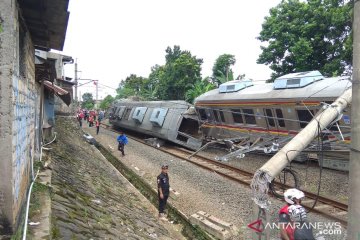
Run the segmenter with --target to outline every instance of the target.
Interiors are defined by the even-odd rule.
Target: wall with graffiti
[[[25,202],[28,189],[32,174],[32,163],[34,160],[35,153],[40,150],[36,143],[36,137],[40,136],[39,116],[40,102],[40,84],[35,82],[35,77],[34,50],[30,36],[26,29],[22,28],[22,24],[18,24],[19,34],[17,37],[17,49],[10,91],[12,91],[11,97],[12,107],[12,140],[11,145],[12,157],[11,161],[12,171],[12,177],[11,181],[12,189],[12,224],[17,222],[21,209]],[[39,132],[35,135],[35,129]]]

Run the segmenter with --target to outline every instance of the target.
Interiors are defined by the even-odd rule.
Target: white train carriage
[[[195,107],[199,117],[202,133],[209,139],[239,139],[240,144],[239,148],[243,149],[243,153],[261,149],[265,152],[275,151],[305,127],[311,120],[352,85],[349,77],[324,78],[319,71],[306,72],[289,74],[281,77],[270,83],[256,85],[251,81],[247,80],[233,81],[228,82],[215,89],[204,94],[195,99]],[[350,109],[346,109],[341,118],[326,130],[323,142],[327,150],[334,150],[345,151],[350,140]],[[308,150],[316,150],[318,146],[315,140]],[[344,166],[341,170],[345,170],[349,166]],[[226,160],[228,155],[219,160]]]
[[[116,100],[113,104],[110,110],[110,123],[118,127],[131,130],[176,143],[185,147],[195,150],[201,147],[202,143],[201,134],[199,131],[198,119],[194,108],[189,104],[184,101],[142,101]]]

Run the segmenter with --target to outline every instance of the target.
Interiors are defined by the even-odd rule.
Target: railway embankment
[[[52,161],[48,167],[52,170],[51,182],[37,185],[40,190],[34,192],[31,204],[30,215],[30,222],[35,225],[30,226],[29,239],[37,239],[46,221],[40,218],[42,207],[46,207],[43,201],[42,192],[48,192],[51,200],[50,218],[47,224],[49,228],[48,235],[43,234],[41,238],[48,239],[160,239],[186,239],[181,233],[182,225],[158,221],[156,208],[112,165],[104,157],[95,147],[87,143],[82,137],[83,133],[73,120],[60,117],[57,121],[57,140],[48,147],[52,148],[44,154]]]
[[[171,195],[170,203],[187,216],[190,216],[199,211],[204,211],[234,225],[240,229],[239,235],[231,239],[251,239],[253,231],[246,226],[256,219],[252,210],[253,204],[251,191],[248,186],[243,185],[218,175],[216,172],[208,171],[178,157],[162,152],[157,149],[144,144],[134,139],[130,139],[128,144],[125,148],[126,157],[121,157],[118,150],[116,141],[117,133],[109,129],[100,128],[100,133],[96,136],[95,129],[83,125],[84,131],[89,133],[110,152],[137,175],[143,179],[154,188],[156,188],[156,177],[159,173],[161,164],[166,162],[169,166],[170,184],[176,193]],[[270,222],[276,224],[278,220],[278,211],[284,205],[284,201],[271,198],[271,205],[269,211]],[[331,224],[335,222],[319,214],[309,213],[309,218],[312,223],[317,224]],[[327,239],[346,239],[346,230],[342,227],[340,233],[324,236]],[[279,235],[279,231],[275,228],[270,231],[271,236],[276,240]],[[318,237],[323,236],[321,229],[321,228],[313,230]]]

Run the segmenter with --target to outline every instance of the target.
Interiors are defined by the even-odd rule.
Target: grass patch
[[[47,192],[49,192],[49,187],[43,184],[36,182],[35,182],[32,189],[30,206],[29,209],[29,218],[31,218],[37,214],[40,210],[41,206],[41,201],[42,193]]]

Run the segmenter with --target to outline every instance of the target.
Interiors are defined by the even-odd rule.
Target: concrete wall
[[[2,27],[2,31],[0,34],[0,79],[0,151],[1,155],[0,160],[0,225],[4,226],[0,229],[4,232],[13,231],[18,223],[21,210],[25,202],[31,174],[31,162],[39,148],[36,143],[36,137],[39,137],[39,127],[35,124],[39,124],[40,92],[40,85],[35,82],[34,48],[29,33],[26,29],[26,25],[20,18],[16,0],[0,0],[0,16]]]

